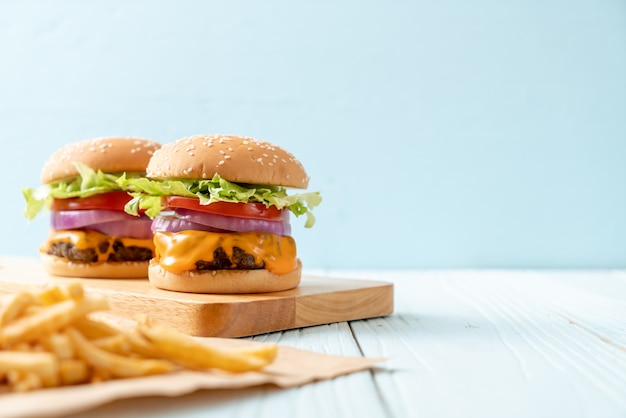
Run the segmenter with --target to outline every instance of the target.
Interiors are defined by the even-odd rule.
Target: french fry
[[[28,352],[32,351],[32,348],[30,344],[25,342],[20,342],[22,343],[14,344],[11,348],[11,350],[14,351]]]
[[[111,316],[101,312],[108,309],[106,297],[85,293],[79,281],[29,292],[23,292],[2,297],[0,308],[0,393],[29,391],[44,388],[89,383],[103,382],[111,379],[137,377],[171,372],[183,368],[196,370],[219,369],[234,372],[257,370],[274,361],[278,346],[269,344],[258,345],[251,349],[239,350],[226,349],[208,346],[187,335],[151,321],[144,315],[135,322],[125,323],[124,318]]]
[[[43,384],[42,380],[40,376],[33,372],[17,372],[11,374],[9,381],[14,391],[19,392],[24,392],[42,388]]]
[[[80,282],[76,281],[71,281],[73,282],[68,283],[63,287],[64,293],[67,297],[72,299],[76,299],[80,298],[84,296],[84,289]]]
[[[71,385],[88,382],[89,377],[89,370],[87,364],[84,360],[72,359],[62,359],[59,364],[59,372],[61,383],[64,385]]]
[[[100,383],[109,380],[111,380],[113,377],[110,371],[102,368],[97,367],[93,367],[95,368],[92,368],[92,372],[89,378],[89,383]]]
[[[85,316],[77,319],[72,324],[73,327],[83,334],[86,338],[91,340],[104,338],[114,336],[120,334],[120,330],[115,328],[109,324],[96,318],[91,317],[89,314]]]
[[[99,295],[87,295],[83,298],[78,300],[69,299],[49,306],[42,310],[31,315],[19,318],[12,322],[6,325],[0,334],[0,345],[10,345],[24,341],[30,341],[35,339],[42,335],[48,334],[67,325],[73,320],[90,312],[98,310],[103,310],[108,308],[108,304],[105,298]]]
[[[117,354],[129,354],[131,351],[131,345],[127,338],[124,334],[118,334],[113,336],[105,337],[99,339],[91,340],[92,343],[97,347],[106,351]]]
[[[35,295],[37,299],[43,305],[51,305],[69,299],[76,299],[81,298],[84,294],[84,289],[80,282],[76,281],[73,281],[63,285],[59,285],[49,286],[40,291]]]
[[[39,301],[42,305],[51,305],[62,301],[67,299],[66,295],[63,291],[59,286],[49,286],[37,293],[36,296]]]
[[[125,333],[127,340],[131,346],[133,351],[142,356],[148,358],[161,358],[161,351],[153,344],[144,337],[138,329],[133,329]]]
[[[13,372],[22,373],[34,373],[41,379],[43,386],[49,387],[58,385],[58,360],[53,353],[39,352],[5,351],[0,351],[0,373],[5,372],[9,377]]]
[[[198,370],[215,368],[232,372],[242,372],[258,370],[272,362],[277,355],[277,346],[272,344],[264,344],[255,349],[235,350],[227,350],[210,346],[199,342],[187,335],[158,324],[151,324],[144,319],[140,319],[139,330],[156,348],[160,352],[161,356],[186,368]]]
[[[30,304],[34,301],[33,295],[25,291],[14,294],[4,295],[0,301],[0,328],[16,317]]]
[[[22,316],[29,316],[39,312],[43,310],[44,308],[43,306],[39,305],[32,305],[25,307],[22,313]]]
[[[55,333],[44,339],[44,343],[52,353],[54,353],[59,359],[64,360],[70,359],[74,358],[75,352],[74,348],[67,334],[63,333]]]
[[[6,373],[6,377],[8,384],[14,387],[19,383],[19,381],[23,379],[23,372],[22,372],[18,370],[10,370]]]
[[[115,377],[133,377],[164,373],[174,370],[174,365],[168,361],[152,359],[144,359],[132,358],[113,354],[99,348],[80,334],[78,331],[72,328],[68,328],[67,332],[79,356],[85,360],[90,365],[107,370]]]

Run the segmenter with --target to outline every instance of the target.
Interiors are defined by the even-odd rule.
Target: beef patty
[[[232,258],[229,257],[225,250],[221,247],[217,248],[213,253],[213,261],[200,260],[195,263],[197,270],[210,270],[233,269],[263,269],[265,265],[263,261],[257,264],[255,263],[254,256],[235,246],[233,250]]]
[[[112,244],[107,241],[102,241],[95,248],[79,249],[74,244],[67,242],[58,242],[52,243],[46,252],[50,255],[65,258],[73,262],[93,263],[98,261],[98,253],[105,254],[109,251],[109,245],[112,245],[112,250],[108,255],[107,261],[112,262],[137,261],[149,261],[153,256],[153,252],[151,249],[137,246],[126,246],[119,240],[114,240]]]

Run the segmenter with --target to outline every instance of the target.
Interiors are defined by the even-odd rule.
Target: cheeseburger
[[[45,269],[52,275],[74,277],[125,278],[147,278],[148,261],[153,257],[154,246],[152,240],[151,219],[142,213],[132,216],[123,210],[132,197],[127,193],[133,189],[118,184],[118,178],[138,178],[144,175],[149,159],[160,146],[157,142],[140,138],[106,137],[77,142],[65,146],[53,153],[44,165],[41,174],[42,186],[36,189],[23,189],[27,205],[24,215],[31,220],[44,208],[50,210],[51,229],[47,240],[39,249]]]
[[[184,138],[164,146],[155,152],[148,165],[146,179],[120,179],[117,183],[140,191],[127,206],[127,211],[136,215],[141,209],[154,218],[152,228],[154,234],[155,256],[151,261],[148,274],[150,282],[156,287],[169,290],[198,293],[254,293],[279,291],[297,287],[300,282],[302,264],[297,257],[295,241],[291,235],[290,214],[307,216],[306,227],[313,226],[314,218],[310,210],[322,201],[318,192],[287,195],[287,188],[306,188],[310,179],[300,162],[289,152],[273,144],[252,138],[228,135],[198,135]]]

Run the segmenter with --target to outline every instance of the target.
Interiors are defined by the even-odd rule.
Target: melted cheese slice
[[[51,230],[46,243],[48,247],[55,243],[65,242],[73,244],[79,251],[94,248],[98,257],[97,263],[106,262],[110,254],[114,252],[113,247],[113,242],[119,241],[126,247],[134,246],[151,249],[154,254],[154,244],[152,239],[143,239],[123,237],[115,237],[93,230]],[[48,248],[42,247],[41,252],[47,252]]]
[[[256,264],[264,262],[266,269],[276,274],[287,274],[297,267],[295,240],[290,236],[281,236],[264,232],[218,233],[190,230],[175,233],[165,232],[155,232],[154,236],[155,252],[155,258],[164,269],[175,274],[180,274],[186,271],[196,270],[196,262],[201,260],[210,262],[214,259],[213,252],[221,246],[231,260],[234,248],[237,247],[253,256]]]

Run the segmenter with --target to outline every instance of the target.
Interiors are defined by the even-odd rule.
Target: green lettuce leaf
[[[113,191],[132,191],[121,186],[117,181],[122,174],[109,173],[105,173],[100,170],[94,170],[84,164],[76,162],[74,164],[77,168],[79,175],[75,178],[44,185],[37,188],[24,188],[22,191],[26,203],[26,207],[23,213],[26,218],[30,220],[34,219],[41,210],[49,208],[54,198],[61,199],[79,197],[85,197]],[[130,174],[124,173],[124,178],[140,178],[140,173],[135,173]]]
[[[133,198],[125,207],[126,212],[137,216],[140,208],[144,210],[149,217],[156,217],[164,208],[162,204],[161,196],[172,196],[195,197],[204,205],[219,201],[245,203],[260,203],[280,209],[286,208],[297,216],[306,215],[305,227],[312,227],[316,219],[310,211],[321,203],[322,198],[319,192],[302,193],[288,196],[285,188],[274,186],[265,186],[245,184],[237,184],[226,181],[216,174],[211,180],[195,180],[187,179],[158,181],[145,178],[129,178],[123,174],[116,182],[126,190],[130,191]]]

